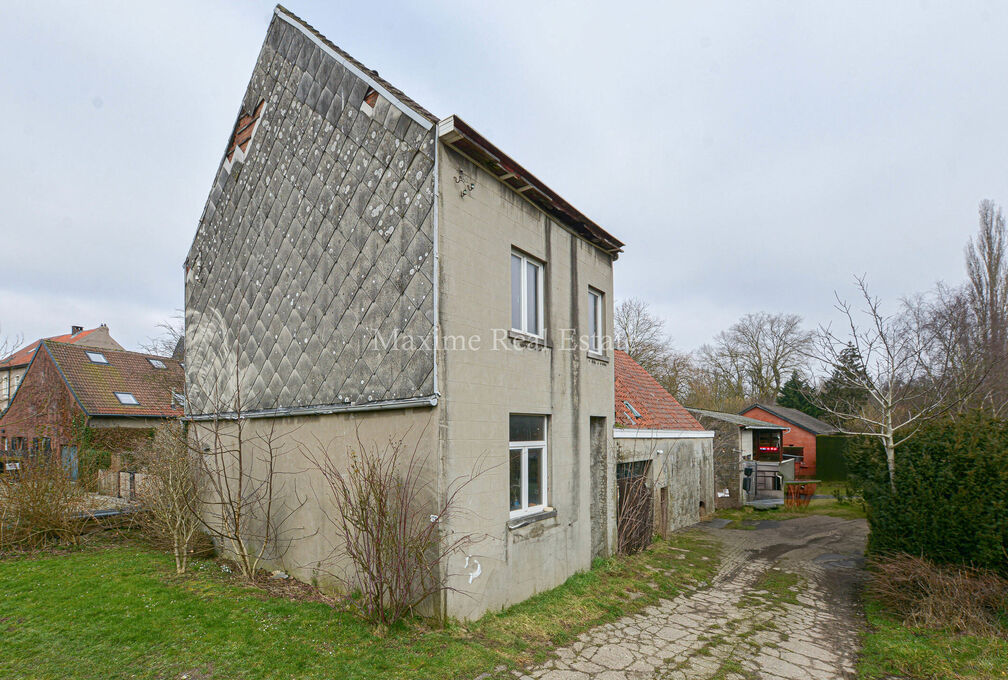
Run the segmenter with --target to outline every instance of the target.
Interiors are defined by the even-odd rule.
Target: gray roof
[[[835,434],[839,432],[835,427],[819,419],[798,410],[773,404],[756,403],[743,410],[743,414],[755,408],[759,408],[780,418],[793,425],[816,435]]]
[[[737,425],[749,429],[764,429],[787,430],[790,428],[779,425],[736,414],[728,413],[692,408],[686,410],[698,416],[705,416]]]

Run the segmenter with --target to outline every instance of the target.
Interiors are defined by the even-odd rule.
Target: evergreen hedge
[[[876,439],[862,440],[849,447],[848,472],[863,492],[871,531],[868,548],[870,552],[901,552],[925,557],[940,563],[962,564],[991,569],[1008,577],[1008,423],[977,413],[927,424],[912,439],[896,448],[896,493],[890,490],[882,446]]]

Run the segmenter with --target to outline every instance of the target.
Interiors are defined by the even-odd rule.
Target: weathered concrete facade
[[[702,431],[648,431],[618,429],[614,432],[617,463],[641,461],[650,461],[649,483],[654,492],[655,531],[663,534],[696,523],[715,508],[713,445],[713,433]]]
[[[579,340],[589,326],[589,287],[594,297],[592,322],[605,337],[611,336],[614,261],[622,245],[456,118],[439,120],[281,7],[277,9],[186,263],[186,360],[189,416],[204,429],[216,411],[228,411],[240,391],[251,446],[262,463],[266,433],[282,432],[284,500],[288,511],[283,536],[267,564],[319,582],[345,568],[329,517],[334,510],[310,458],[323,451],[342,465],[349,450],[383,445],[391,437],[405,437],[426,456],[434,507],[457,479],[484,470],[467,488],[455,513],[440,520],[444,536],[472,535],[475,544],[441,564],[453,588],[439,605],[451,616],[473,618],[559,584],[614,545],[612,413],[614,364],[604,348],[590,354]],[[545,419],[544,443],[535,450],[542,467],[542,502],[516,515],[509,421],[514,414]],[[538,274],[539,333],[515,332],[512,326],[512,255],[534,259]]]

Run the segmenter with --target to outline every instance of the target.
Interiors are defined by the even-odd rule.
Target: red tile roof
[[[615,349],[615,420],[617,427],[670,430],[704,430],[698,421],[642,367],[623,351]],[[623,402],[628,402],[641,416],[635,416],[632,410]]]
[[[42,342],[58,367],[63,377],[88,416],[105,416],[178,417],[183,415],[182,408],[173,404],[173,391],[182,394],[184,383],[184,374],[180,363],[172,358],[120,350],[87,348],[83,346],[46,340]],[[133,394],[139,405],[123,405],[116,396],[116,392]],[[98,352],[106,358],[107,364],[94,363],[87,356],[86,351]],[[157,359],[165,365],[165,369],[155,368],[148,359]]]
[[[24,366],[30,363],[33,356],[40,343],[44,340],[50,340],[55,342],[70,343],[77,343],[83,340],[100,328],[95,328],[81,331],[75,334],[67,334],[38,340],[23,348],[17,351],[0,361],[0,367],[5,368],[11,368]]]

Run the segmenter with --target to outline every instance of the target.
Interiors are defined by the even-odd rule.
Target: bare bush
[[[196,466],[180,424],[171,421],[158,427],[151,441],[136,452],[135,462],[144,474],[144,483],[137,489],[137,499],[141,507],[135,518],[139,526],[154,543],[171,551],[174,556],[177,574],[185,573],[192,547],[200,522],[193,511],[192,500],[197,495]]]
[[[38,549],[60,544],[77,544],[90,518],[87,512],[86,493],[71,480],[58,458],[50,453],[46,453],[22,460],[22,469],[17,473],[0,476],[0,551]]]
[[[869,586],[869,594],[884,606],[903,618],[907,625],[948,630],[971,634],[1005,634],[1000,619],[1008,613],[1008,580],[990,571],[960,566],[942,566],[920,557],[902,554],[880,555],[871,560],[872,577]]]
[[[651,543],[654,531],[653,493],[649,480],[649,462],[640,473],[632,473],[617,479],[618,498],[617,517],[617,553],[622,554],[633,554],[641,551]]]
[[[447,581],[448,575],[444,567],[448,557],[474,541],[470,534],[448,535],[442,533],[441,526],[456,510],[459,493],[481,473],[477,470],[456,480],[439,494],[436,478],[427,467],[428,458],[418,451],[419,442],[410,450],[403,439],[390,438],[384,446],[364,444],[358,435],[358,448],[347,452],[347,461],[335,460],[322,448],[321,454],[306,452],[306,457],[321,473],[335,511],[328,515],[342,544],[334,552],[334,557],[350,559],[350,568],[338,576],[347,591],[361,593],[353,602],[363,618],[377,625],[388,626],[412,613],[430,598],[451,589]]]

